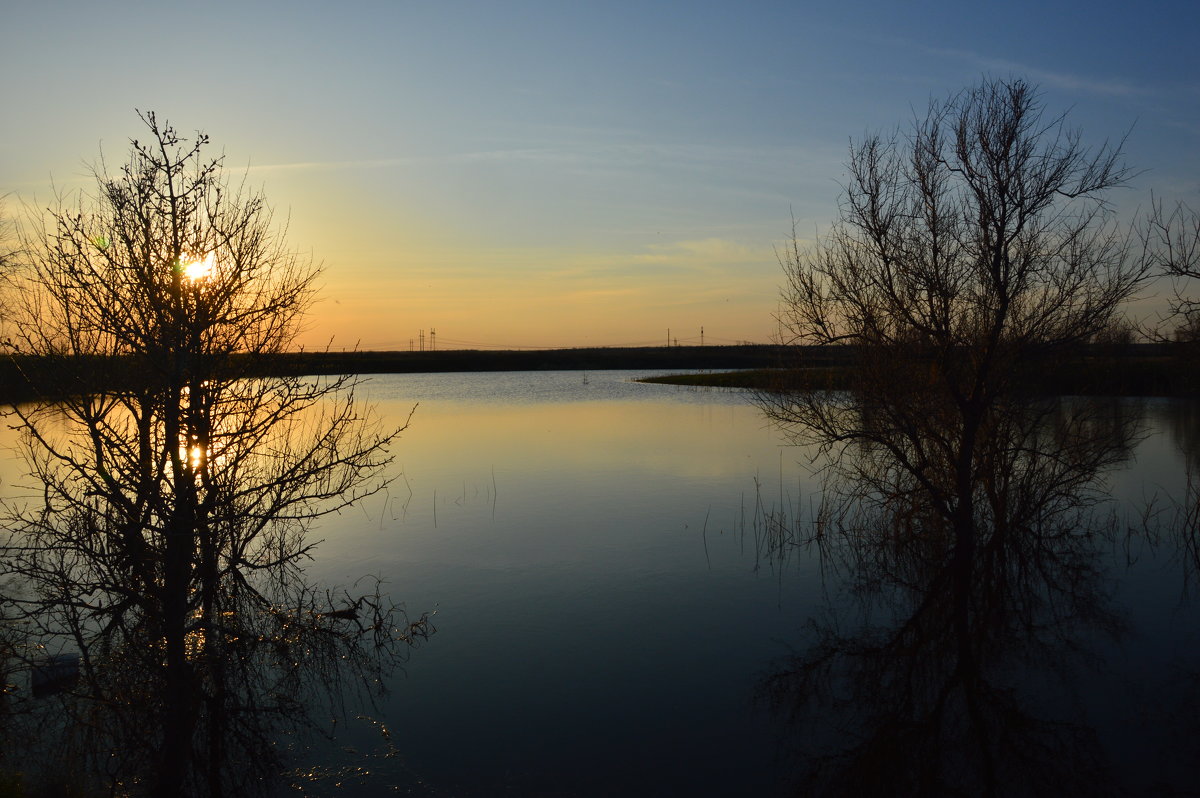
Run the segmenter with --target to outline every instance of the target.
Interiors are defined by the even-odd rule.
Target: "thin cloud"
[[[752,247],[723,238],[705,238],[707,239],[679,241],[668,244],[648,246],[649,252],[635,256],[634,261],[640,263],[672,263],[712,265],[717,264],[743,263],[761,261],[770,255],[768,249]]]
[[[371,159],[316,161],[250,165],[243,170],[253,173],[289,171],[321,171],[393,168],[440,163],[513,162],[602,167],[609,169],[621,164],[633,169],[644,169],[647,164],[673,164],[687,168],[726,169],[734,167],[741,169],[778,170],[780,164],[822,163],[833,155],[825,151],[820,144],[780,146],[697,145],[666,141],[650,141],[635,143],[616,141],[579,141],[532,146],[474,150],[447,153]]]
[[[422,159],[410,158],[392,158],[388,159],[337,161],[309,161],[289,163],[254,165],[247,166],[243,171],[250,173],[289,171],[328,171],[344,169],[374,169],[404,166],[419,162]]]
[[[559,163],[580,160],[580,154],[553,148],[527,148],[517,148],[470,151],[434,155],[412,156],[375,159],[321,161],[308,161],[248,166],[248,172],[288,171],[318,171],[395,168],[436,163],[501,162],[507,161],[522,162],[538,161]]]
[[[1147,89],[1124,79],[1096,79],[1068,73],[1047,70],[1003,59],[995,58],[967,50],[925,47],[921,49],[928,54],[964,60],[990,71],[1009,72],[1028,76],[1038,83],[1063,90],[1078,91],[1107,96],[1144,96],[1150,94]]]

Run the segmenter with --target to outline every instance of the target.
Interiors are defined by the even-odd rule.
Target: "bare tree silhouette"
[[[1107,218],[1104,192],[1127,179],[1118,148],[1086,149],[1061,117],[1046,119],[1034,88],[1020,80],[986,82],[934,104],[906,137],[870,137],[852,147],[840,222],[810,251],[795,239],[782,258],[786,279],[779,319],[790,343],[849,346],[855,359],[849,390],[836,392],[786,389],[760,392],[758,399],[765,412],[799,437],[819,443],[831,457],[831,468],[854,480],[861,477],[857,448],[880,448],[891,453],[890,467],[904,471],[948,520],[963,546],[971,546],[981,465],[1005,455],[993,430],[1003,423],[1004,401],[1014,394],[1022,365],[1103,333],[1152,268],[1151,258],[1130,248],[1136,237]]]
[[[1103,471],[1127,456],[1135,427],[1090,405],[1032,399],[1026,378],[1077,344],[1102,338],[1115,327],[1122,307],[1160,263],[1146,238],[1111,217],[1104,193],[1129,178],[1118,146],[1087,149],[1061,116],[1047,116],[1033,87],[1021,80],[987,80],[931,106],[905,135],[871,136],[852,145],[839,222],[810,250],[795,237],[781,258],[786,277],[779,319],[787,343],[843,347],[852,364],[843,390],[823,391],[783,386],[757,394],[760,407],[799,441],[818,443],[826,478],[823,502],[804,538],[820,545],[851,582],[850,592],[874,604],[861,631],[845,633],[841,624],[817,625],[815,646],[769,683],[769,691],[783,706],[845,711],[857,735],[817,762],[815,782],[832,794],[1053,794],[1070,782],[1054,765],[1058,759],[1092,767],[1096,756],[1085,732],[1043,724],[1021,709],[1003,668],[1071,649],[1070,629],[1088,625],[1116,631],[1115,619],[1105,612],[1090,511]]]
[[[1143,244],[1153,253],[1158,270],[1172,280],[1172,299],[1165,321],[1175,327],[1167,336],[1184,343],[1200,342],[1200,302],[1189,289],[1200,276],[1200,214],[1184,203],[1179,203],[1169,210],[1160,202],[1156,202],[1152,208],[1143,231]]]
[[[412,625],[377,595],[344,618],[304,581],[301,565],[313,550],[308,525],[384,488],[390,448],[400,430],[384,429],[354,398],[355,379],[253,378],[257,358],[290,347],[312,298],[318,266],[288,249],[262,194],[230,183],[219,159],[205,157],[206,135],[190,140],[146,112],[147,141],[133,141],[129,159],[114,176],[98,165],[95,193],[65,199],[29,229],[26,270],[17,276],[15,351],[52,358],[59,367],[58,397],[15,408],[37,493],[29,503],[8,505],[11,522],[0,568],[9,586],[3,622],[21,633],[18,650],[79,655],[80,681],[71,691],[79,729],[106,730],[94,714],[137,705],[135,773],[110,774],[113,782],[150,784],[154,795],[223,794],[237,770],[225,767],[229,716],[246,714],[260,701],[288,703],[288,680],[319,671],[322,681],[397,657],[403,645],[429,630],[424,617]]]

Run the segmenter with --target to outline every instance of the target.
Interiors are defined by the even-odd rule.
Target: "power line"
[[[397,351],[405,349],[412,351],[434,351],[438,343],[441,347],[440,351],[460,349],[491,350],[549,350],[572,349],[659,347],[663,346],[663,338],[608,342],[548,345],[530,341],[516,342],[507,341],[501,342],[451,338],[444,335],[438,336],[435,329],[420,330],[416,338],[385,340],[374,342],[365,351]],[[764,345],[770,343],[743,338],[739,339],[714,336],[704,330],[701,334],[690,338],[674,336],[669,339],[671,346],[716,345]]]

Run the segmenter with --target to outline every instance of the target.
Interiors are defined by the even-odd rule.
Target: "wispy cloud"
[[[399,168],[433,164],[520,163],[562,166],[644,169],[649,166],[712,170],[747,169],[766,172],[779,169],[781,164],[822,164],[831,157],[841,157],[840,149],[828,151],[819,144],[776,146],[763,145],[699,144],[665,140],[625,141],[594,139],[537,142],[531,145],[421,154],[375,159],[319,160],[269,164],[252,164],[246,169],[254,173],[289,171],[324,171]]]
[[[252,165],[236,171],[259,174],[285,172],[323,172],[358,170],[372,170],[426,166],[433,164],[506,163],[538,163],[562,166],[581,163],[584,159],[579,153],[547,148],[515,148],[387,158],[352,160],[307,161],[285,163]]]
[[[288,163],[266,164],[251,165],[242,170],[251,173],[261,173],[291,171],[331,171],[345,169],[374,169],[405,166],[418,162],[423,159],[411,158],[390,158],[388,159],[331,161],[307,161]]]
[[[705,238],[707,239],[680,241],[661,245],[651,245],[648,252],[634,256],[634,262],[648,264],[727,265],[761,261],[770,256],[770,249],[752,247],[722,238]]]
[[[1127,78],[1116,76],[1094,76],[1054,70],[991,55],[971,49],[930,46],[906,37],[873,33],[855,34],[861,39],[921,53],[937,58],[944,58],[966,63],[978,69],[991,72],[1016,74],[1028,77],[1041,85],[1063,90],[1083,92],[1108,97],[1151,97],[1157,95],[1154,88]]]
[[[924,52],[931,55],[963,60],[989,71],[1014,73],[1024,75],[1043,85],[1065,90],[1078,91],[1107,96],[1144,96],[1151,93],[1147,88],[1121,78],[1096,78],[1044,69],[1004,59],[992,57],[972,51],[959,49],[921,47]]]

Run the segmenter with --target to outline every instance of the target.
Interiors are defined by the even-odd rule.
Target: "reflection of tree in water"
[[[785,387],[758,395],[765,412],[829,457],[827,492],[813,535],[847,577],[864,615],[860,629],[818,626],[816,648],[771,682],[776,697],[798,708],[830,705],[848,713],[846,739],[827,742],[827,757],[815,759],[814,779],[832,792],[955,794],[1083,792],[1093,750],[1085,731],[1028,712],[1031,698],[1054,693],[1031,685],[1024,664],[1047,665],[1076,652],[1077,633],[1086,628],[1112,629],[1091,526],[1097,476],[1126,454],[1131,426],[1118,407],[1036,399],[1039,378],[1075,356],[1078,345],[1106,334],[1158,259],[1149,239],[1140,247],[1110,222],[1105,194],[1129,178],[1119,148],[1088,148],[1058,113],[1047,116],[1038,91],[1022,80],[988,79],[931,105],[904,135],[870,136],[852,145],[837,223],[810,248],[794,238],[781,257],[786,279],[779,316],[783,334],[796,343],[835,347],[850,364],[837,393]]]
[[[147,114],[150,142],[134,143],[130,160],[116,177],[98,174],[98,195],[60,208],[27,249],[30,262],[17,283],[22,317],[15,344],[21,353],[55,358],[61,379],[58,397],[15,409],[36,491],[28,504],[9,506],[11,533],[3,548],[4,629],[14,662],[26,660],[36,692],[54,694],[54,706],[9,695],[32,760],[47,762],[47,778],[114,793],[233,795],[270,787],[283,762],[279,734],[305,727],[357,684],[369,691],[414,639],[429,632],[424,617],[412,624],[377,591],[338,599],[307,584],[300,566],[311,556],[310,523],[381,489],[395,431],[382,430],[353,398],[353,379],[254,378],[258,357],[291,347],[319,270],[283,247],[262,196],[242,193],[222,182],[220,162],[202,160],[203,135],[191,144]],[[24,768],[10,747],[8,769]]]
[[[195,795],[242,795],[273,792],[286,783],[303,790],[319,786],[331,776],[346,782],[378,763],[356,760],[336,771],[311,765],[285,772],[296,763],[320,760],[309,747],[315,735],[345,714],[345,703],[369,705],[385,674],[402,664],[407,647],[430,630],[424,618],[413,624],[377,593],[361,598],[356,617],[329,612],[330,596],[307,585],[297,575],[295,583],[275,586],[272,599],[227,591],[218,623],[205,625],[199,616],[187,639],[186,706],[165,701],[175,687],[164,656],[164,640],[150,636],[155,618],[116,634],[92,634],[76,648],[83,655],[79,677],[46,684],[43,695],[19,693],[9,709],[7,768],[26,772],[30,783],[107,794],[110,790]],[[22,650],[30,653],[35,674],[46,674],[42,654],[56,646],[56,637],[35,632],[26,636]],[[169,766],[181,769],[169,789],[163,787],[163,740],[175,737],[184,741]]]
[[[1200,403],[1193,400],[1174,400],[1162,405],[1161,409],[1173,440],[1183,454],[1191,472],[1200,471]]]
[[[1183,455],[1186,471],[1182,499],[1172,502],[1172,506],[1165,508],[1168,521],[1166,535],[1174,540],[1176,549],[1184,563],[1189,580],[1200,578],[1200,403],[1193,400],[1179,400],[1171,402],[1163,407],[1165,418],[1175,444]]]
[[[1105,792],[1104,766],[1090,730],[1071,722],[1062,689],[1085,652],[1079,640],[1090,634],[1119,632],[1118,618],[1105,606],[1108,590],[1098,554],[1106,524],[1097,507],[1096,479],[1103,470],[1126,456],[1136,422],[1116,403],[1049,401],[1000,407],[974,474],[973,517],[968,525],[956,522],[953,477],[931,464],[916,473],[895,463],[913,449],[867,446],[836,465],[817,523],[822,556],[845,577],[846,596],[826,620],[812,623],[812,646],[767,680],[765,690],[774,705],[792,720],[805,750],[806,788],[822,794],[1010,795]]]
[[[1182,607],[1194,607],[1200,582],[1200,403],[1193,400],[1176,400],[1162,405],[1162,410],[1166,424],[1186,466],[1181,497],[1166,499],[1166,504],[1159,504],[1158,513],[1151,516],[1152,540],[1167,546],[1183,568]],[[1186,770],[1191,779],[1196,779],[1196,762],[1200,762],[1200,717],[1196,711],[1200,704],[1200,662],[1192,654],[1177,662],[1168,687],[1172,700],[1159,739],[1166,756],[1174,757],[1176,762],[1192,763]],[[1196,641],[1200,640],[1200,630],[1193,625],[1184,627],[1178,634],[1184,644],[1190,641],[1194,653]]]

